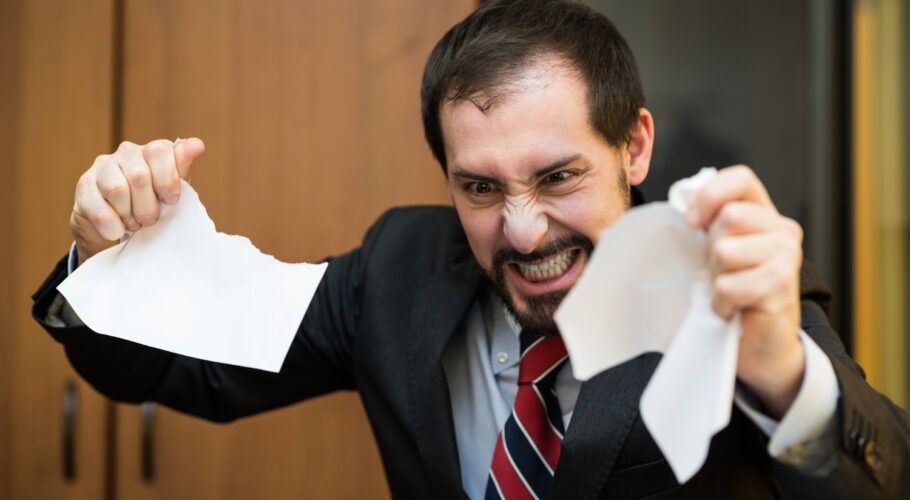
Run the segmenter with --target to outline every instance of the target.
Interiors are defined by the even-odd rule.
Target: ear
[[[628,151],[630,159],[628,180],[629,178],[630,185],[637,185],[642,183],[648,174],[654,139],[654,126],[652,116],[648,110],[644,108],[639,108],[639,123],[634,129],[631,135],[628,147]]]

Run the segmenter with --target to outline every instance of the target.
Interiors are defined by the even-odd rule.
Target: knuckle
[[[127,167],[125,174],[131,186],[139,188],[147,186],[149,182],[150,175],[148,168],[140,166]]]
[[[84,172],[79,178],[76,184],[76,192],[78,193],[82,192],[94,183],[94,176],[88,172]]]
[[[129,187],[123,183],[110,181],[101,181],[99,187],[104,198],[107,199],[118,199],[128,195],[129,193]]]
[[[173,175],[169,174],[163,179],[158,180],[158,189],[165,192],[172,192],[177,190],[179,186],[179,178],[176,174],[176,172],[173,172]]]
[[[113,217],[107,213],[99,211],[93,211],[86,216],[92,223],[96,228],[106,228],[110,226],[114,223]]]
[[[796,239],[800,244],[803,240],[804,236],[804,231],[801,225],[796,221],[792,219],[788,218],[784,218],[784,223],[785,227]]]
[[[722,269],[728,267],[731,263],[733,256],[733,245],[728,239],[719,239],[715,244],[713,248],[713,252],[715,260]]]
[[[109,161],[111,157],[111,155],[107,154],[101,154],[96,156],[92,164],[92,167],[99,167]]]
[[[722,199],[722,194],[713,184],[708,184],[699,190],[694,199],[693,203],[702,207],[715,207],[719,205]]]
[[[148,143],[142,147],[143,152],[147,157],[167,154],[173,152],[173,147],[170,141],[159,139]]]
[[[724,228],[729,228],[738,226],[742,220],[743,216],[743,207],[738,203],[726,203],[721,209],[718,217]]]
[[[772,268],[772,274],[771,276],[773,285],[777,289],[788,289],[792,283],[794,278],[794,274],[788,265],[786,265],[781,261],[782,263],[777,265]]]
[[[123,141],[118,145],[117,152],[123,152],[128,151],[136,147],[136,144],[129,141]]]
[[[753,170],[748,166],[744,164],[738,164],[731,167],[731,171],[736,175],[744,180],[751,180],[757,178]]]
[[[718,275],[714,280],[713,286],[715,295],[718,300],[726,300],[731,292],[731,280],[727,277],[723,275]]]
[[[803,253],[802,246],[796,242],[792,242],[788,249],[790,257],[791,257],[790,262],[802,263]]]
[[[156,204],[153,208],[146,208],[138,210],[134,213],[135,217],[142,223],[147,225],[155,222],[158,218],[158,209]]]

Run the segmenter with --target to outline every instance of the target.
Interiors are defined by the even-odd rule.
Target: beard
[[[553,318],[554,313],[570,290],[568,289],[533,295],[510,291],[507,285],[505,269],[509,261],[518,262],[532,262],[551,257],[573,247],[581,247],[579,251],[589,257],[595,245],[589,238],[579,233],[574,233],[565,238],[559,238],[528,254],[521,253],[512,248],[499,249],[494,256],[491,270],[487,273],[493,290],[501,299],[513,317],[526,333],[538,336],[554,336],[560,334]],[[520,295],[521,302],[525,304],[524,311],[518,308],[516,295]],[[578,254],[573,259],[579,259]]]

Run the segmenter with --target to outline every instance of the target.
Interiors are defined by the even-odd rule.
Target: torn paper
[[[175,205],[162,204],[158,223],[141,229],[120,244],[97,254],[80,265],[58,288],[85,324],[96,332],[196,358],[278,372],[306,310],[328,264],[284,263],[257,250],[247,238],[217,232],[197,194],[186,182],[182,181],[181,196]]]
[[[733,399],[740,327],[738,314],[731,322],[720,318],[712,310],[705,232],[688,226],[682,217],[695,192],[717,172],[713,169],[703,169],[697,176],[677,182],[671,189],[669,202],[652,203],[631,209],[613,225],[604,231],[584,273],[555,313],[555,319],[569,351],[575,377],[584,380],[646,352],[660,352],[664,355],[642,396],[640,406],[643,421],[668,461],[680,484],[689,479],[700,469],[707,455],[711,438],[729,423]]]

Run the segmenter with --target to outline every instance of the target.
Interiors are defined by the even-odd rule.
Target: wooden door
[[[126,1],[124,21],[124,86],[122,114],[124,138],[139,143],[156,138],[200,136],[208,148],[193,166],[192,182],[220,231],[248,236],[260,249],[285,261],[312,261],[353,248],[380,213],[392,205],[447,202],[439,167],[434,163],[424,140],[419,117],[419,82],[426,56],[443,32],[472,9],[471,0],[351,0],[330,2],[290,1],[263,2],[206,0],[189,2],[169,1]],[[125,404],[117,410],[117,499],[381,498],[389,496],[372,436],[356,394],[338,394],[223,426],[157,409],[152,440],[155,478],[143,480],[141,411]]]
[[[0,290],[0,499],[102,499],[108,492],[104,478],[106,402],[72,372],[61,348],[30,317],[31,296],[59,258],[67,252],[72,238],[67,225],[76,180],[98,153],[111,148],[111,92],[112,4],[111,0],[49,1],[6,0],[0,3],[0,150]],[[64,476],[64,444],[63,401],[65,388],[71,380],[74,397],[70,479]]]

